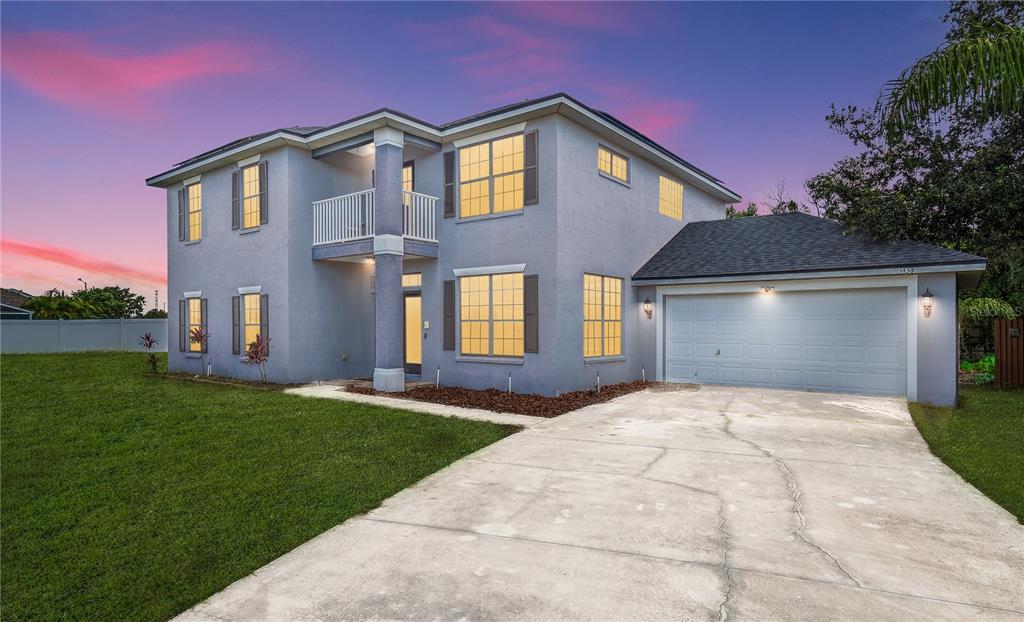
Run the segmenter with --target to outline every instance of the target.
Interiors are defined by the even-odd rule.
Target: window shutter
[[[186,300],[182,299],[179,302],[179,351],[184,352],[186,351],[188,342],[187,339],[187,325],[186,304]]]
[[[207,320],[208,316],[207,311],[207,299],[202,297],[201,302],[201,307],[200,311],[201,315],[201,326],[204,331],[208,330]],[[208,352],[208,341],[202,344],[202,352],[204,353]]]
[[[186,218],[185,193],[184,189],[179,190],[177,195],[178,201],[178,238],[180,242],[186,240],[187,228]]]
[[[530,353],[539,353],[538,293],[538,275],[526,275],[524,279],[524,292],[523,296],[524,306],[524,351]]]
[[[443,349],[446,351],[455,351],[455,282],[452,280],[443,281]]]
[[[240,311],[240,296],[232,296],[232,353],[237,355],[241,353],[240,343],[241,339],[240,330],[241,332]]]
[[[268,193],[268,161],[264,160],[259,162],[259,181],[260,221],[261,224],[267,224],[269,212]]]
[[[231,206],[232,218],[232,229],[236,230],[240,228],[240,185],[241,183],[240,170],[235,169],[232,173],[232,202]]]
[[[454,196],[455,157],[455,150],[444,153],[444,217],[449,218],[454,217],[455,213]]]
[[[270,339],[269,330],[269,308],[268,295],[263,293],[260,297],[260,333],[264,342]],[[269,352],[269,345],[268,347],[268,354]]]
[[[538,204],[539,200],[538,171],[538,132],[535,130],[525,134],[524,139],[524,205]]]

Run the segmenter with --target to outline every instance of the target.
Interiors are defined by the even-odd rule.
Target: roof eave
[[[986,260],[967,260],[959,262],[904,264],[886,266],[839,268],[808,269],[757,273],[746,273],[707,275],[675,276],[633,276],[632,281],[639,285],[659,285],[692,284],[723,282],[781,280],[792,279],[812,279],[859,276],[884,276],[888,275],[907,276],[915,274],[983,272],[987,266]]]

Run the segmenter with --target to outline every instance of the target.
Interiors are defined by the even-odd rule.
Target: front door
[[[405,330],[405,372],[411,374],[420,374],[422,361],[422,340],[421,327],[422,323],[421,304],[421,296],[419,292],[405,293],[404,302]]]

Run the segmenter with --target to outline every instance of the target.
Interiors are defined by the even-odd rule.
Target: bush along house
[[[252,378],[243,360],[256,335],[271,339],[267,370],[270,380],[284,383],[370,376],[379,391],[401,391],[408,379],[440,380],[441,385],[507,389],[548,395],[595,386],[640,379],[895,395],[947,405],[956,399],[956,289],[974,285],[985,266],[983,258],[914,242],[884,244],[844,234],[837,223],[799,214],[725,220],[726,206],[741,199],[719,180],[613,117],[562,93],[435,125],[386,108],[326,127],[292,127],[250,136],[198,155],[146,181],[167,191],[168,247],[170,370],[194,371],[204,354],[216,374]],[[205,346],[188,339],[196,326],[209,333]]]

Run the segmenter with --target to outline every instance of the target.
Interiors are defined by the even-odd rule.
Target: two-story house
[[[880,245],[843,234],[837,224],[803,215],[724,220],[726,206],[741,198],[717,179],[616,119],[561,93],[437,125],[386,108],[330,126],[285,128],[241,139],[188,160],[146,182],[167,189],[170,369],[198,372],[201,354],[219,375],[251,377],[241,358],[258,333],[270,338],[269,378],[282,383],[369,376],[380,391],[400,391],[409,377],[474,388],[498,387],[547,395],[637,378],[908,395],[943,403],[955,398],[955,301],[958,276],[967,285],[984,267],[983,259],[921,244]],[[941,319],[919,328],[924,290]],[[199,325],[210,332],[205,353],[188,336]],[[928,364],[943,376],[934,386],[917,380]]]

